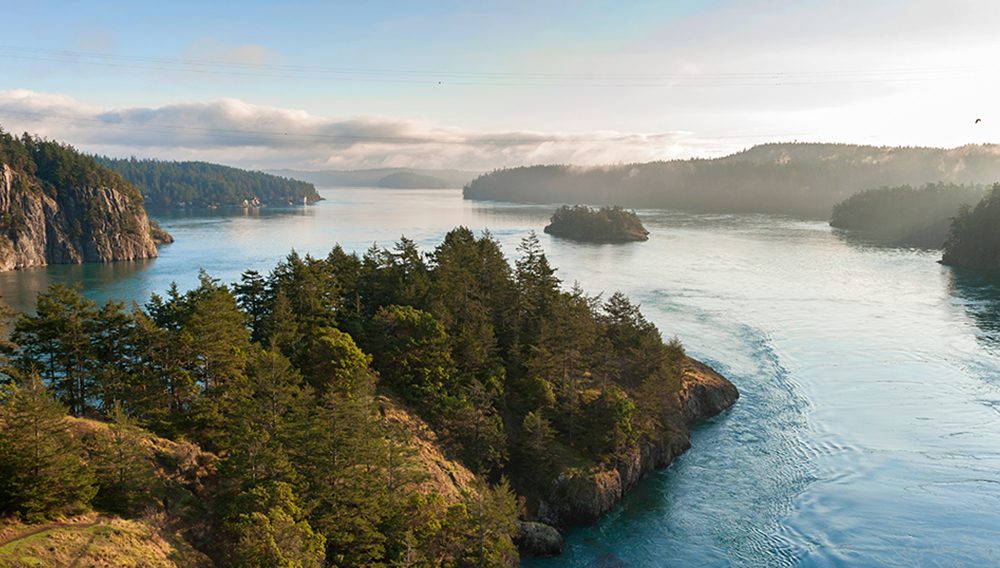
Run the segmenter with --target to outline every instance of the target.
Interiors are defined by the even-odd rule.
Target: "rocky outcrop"
[[[691,446],[687,427],[712,417],[731,407],[740,396],[734,385],[705,364],[689,358],[685,362],[682,384],[676,395],[680,423],[664,429],[657,439],[646,439],[621,458],[615,467],[605,467],[590,471],[572,471],[563,473],[556,481],[547,500],[540,501],[536,517],[542,522],[557,526],[593,523],[613,508],[627,492],[649,473],[666,467]]]
[[[111,187],[65,187],[44,189],[39,180],[22,171],[14,170],[6,164],[0,164],[0,271],[47,265],[144,259],[156,257],[157,253],[148,217],[140,201],[127,192]]]
[[[564,539],[557,529],[545,523],[520,521],[518,525],[518,533],[514,541],[521,554],[528,556],[543,557],[560,555],[564,548]]]

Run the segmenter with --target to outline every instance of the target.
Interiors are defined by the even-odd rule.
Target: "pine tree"
[[[379,471],[385,451],[385,439],[370,391],[349,396],[331,390],[323,398],[316,415],[316,420],[298,448],[297,460],[309,485],[304,494],[314,527],[327,538],[327,558],[334,566],[376,566],[383,563],[386,552],[386,538],[381,529],[386,512],[387,488]]]
[[[19,316],[11,339],[19,346],[16,364],[23,372],[38,373],[59,399],[67,405],[73,415],[81,416],[86,413],[93,395],[93,371],[90,367],[93,360],[91,340],[97,312],[96,304],[82,296],[78,289],[54,284],[50,289],[38,295],[36,314]]]
[[[517,529],[518,508],[514,495],[505,477],[497,486],[491,486],[477,477],[477,482],[465,496],[469,523],[467,542],[463,564],[468,566],[491,567],[511,566],[516,563],[518,557],[516,548],[511,541]]]
[[[63,514],[77,513],[87,508],[96,491],[93,479],[82,459],[83,450],[79,442],[68,431],[65,408],[49,396],[40,378],[36,375],[30,375],[15,384],[8,385],[0,402],[0,490],[0,509],[8,513],[16,513],[30,521],[38,521]]]
[[[248,270],[242,273],[240,282],[233,286],[239,308],[248,316],[252,340],[257,342],[261,341],[264,333],[263,324],[267,315],[268,301],[268,291],[264,277],[258,272],[254,270]]]
[[[290,485],[278,482],[253,488],[238,499],[237,511],[227,521],[226,528],[233,541],[228,564],[233,566],[249,568],[320,568],[324,566],[324,536],[315,533],[307,520]]]
[[[347,394],[364,391],[372,380],[369,364],[371,360],[355,343],[351,336],[335,328],[315,328],[305,337],[297,358],[298,366],[310,384],[317,392],[324,393],[331,389]]]
[[[258,348],[251,353],[246,374],[229,385],[226,399],[220,404],[223,417],[220,445],[228,450],[219,468],[225,477],[236,482],[238,489],[252,488],[266,482],[277,481],[295,483],[298,477],[290,458],[299,430],[306,427],[312,411],[313,396],[289,361],[275,349],[268,351]]]
[[[229,290],[203,273],[199,288],[190,292],[187,300],[190,306],[190,314],[183,323],[182,330],[193,338],[197,372],[206,392],[220,387],[226,382],[242,373],[250,343],[249,335],[244,314],[239,310],[235,298]]]
[[[156,489],[157,480],[152,463],[152,452],[146,444],[142,431],[133,419],[126,414],[120,403],[115,403],[109,413],[108,432],[100,435],[92,442],[91,458],[96,474],[98,489],[94,502],[100,508],[122,514],[135,513],[148,503]]]
[[[394,306],[381,308],[372,321],[373,332],[372,349],[374,354],[373,365],[382,379],[407,401],[418,405],[427,416],[441,413],[450,401],[459,394],[454,364],[449,347],[449,338],[441,324],[429,313],[406,306]]]
[[[142,366],[138,332],[133,313],[125,312],[124,303],[109,301],[97,311],[90,332],[92,356],[92,362],[89,366],[94,374],[95,394],[100,401],[101,410],[107,414],[116,402],[128,402],[136,397],[136,390],[143,388],[135,383],[137,369]]]

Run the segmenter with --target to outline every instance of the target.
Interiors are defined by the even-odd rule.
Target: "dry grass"
[[[190,568],[213,565],[209,559],[176,536],[161,532],[142,522],[91,514],[42,525],[25,525],[15,522],[5,522],[0,530],[4,544],[0,545],[0,567],[29,567],[54,566],[108,568],[113,567]]]

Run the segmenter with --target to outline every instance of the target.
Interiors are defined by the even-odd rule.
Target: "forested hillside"
[[[191,161],[185,162],[150,160],[119,159],[96,157],[97,161],[118,173],[141,190],[148,206],[157,208],[184,207],[282,205],[312,203],[321,199],[313,185],[309,183],[256,171],[249,171],[217,164]]]
[[[994,271],[1000,269],[1000,183],[993,185],[991,190],[975,207],[963,206],[952,223],[948,237],[945,243],[942,264]]]
[[[953,218],[958,214],[961,207],[978,203],[986,193],[986,187],[936,183],[917,188],[909,186],[868,190],[856,194],[834,206],[830,226],[853,231],[864,237],[889,244],[930,248],[941,248],[946,240]]]
[[[618,205],[635,208],[673,208],[697,211],[745,213],[750,212],[783,214],[828,219],[833,205],[856,193],[871,188],[910,185],[917,186],[932,182],[967,184],[988,184],[1000,179],[1000,147],[994,145],[968,146],[952,149],[908,147],[880,147],[843,144],[781,143],[761,145],[723,158],[682,160],[588,168],[560,165],[518,167],[494,171],[477,178],[467,185],[464,193],[466,198],[531,203],[584,203],[592,205]]]
[[[223,566],[510,565],[518,556],[512,543],[521,517],[561,523],[589,520],[607,510],[647,468],[664,465],[687,446],[686,424],[696,419],[682,385],[689,363],[678,341],[663,342],[659,331],[620,293],[604,299],[564,290],[534,236],[525,239],[512,266],[494,239],[461,228],[451,231],[431,254],[423,254],[406,238],[389,250],[374,247],[361,257],[336,247],[325,259],[292,254],[267,276],[250,271],[230,287],[203,275],[198,289],[155,296],[141,309],[113,302],[98,306],[71,288],[56,286],[38,297],[37,315],[21,315],[15,322],[0,409],[0,511],[34,521],[95,509],[129,517],[154,509],[184,528],[188,539]],[[139,440],[151,436],[192,442],[210,455],[197,484],[178,487],[149,472],[157,460]],[[106,421],[111,434],[98,444],[71,434],[64,413]],[[717,389],[712,414],[733,403],[736,390],[718,376],[709,390]],[[599,495],[621,471],[630,471],[612,495]]]

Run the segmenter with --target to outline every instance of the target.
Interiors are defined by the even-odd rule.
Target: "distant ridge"
[[[862,190],[887,186],[918,185],[937,181],[959,184],[990,184],[1000,179],[1000,145],[971,145],[950,149],[911,147],[883,147],[843,144],[807,143],[774,143],[760,145],[722,158],[680,160],[593,167],[558,165],[530,166],[497,170],[480,176],[469,183],[464,192],[464,198],[529,203],[583,203],[593,205],[617,204],[628,208],[669,208],[722,213],[769,213],[828,219],[833,205]]]
[[[111,169],[140,189],[147,205],[152,208],[201,207],[255,207],[265,205],[281,205],[313,203],[321,199],[311,183],[258,171],[245,170],[225,165],[196,161],[174,161],[123,159],[96,157],[97,162]]]
[[[308,171],[287,169],[269,170],[273,174],[308,181],[319,187],[381,187],[401,189],[459,189],[479,175],[479,172],[447,169],[383,168],[376,169]]]

